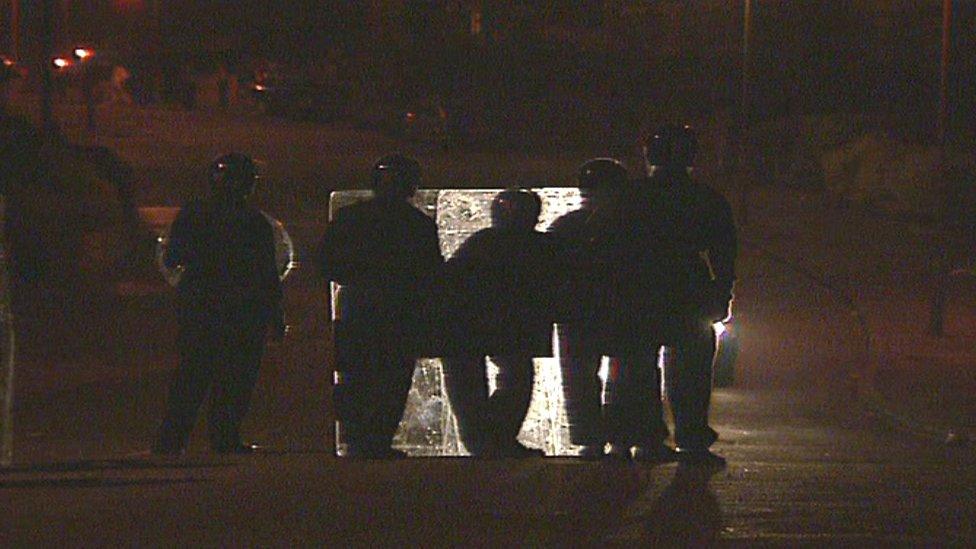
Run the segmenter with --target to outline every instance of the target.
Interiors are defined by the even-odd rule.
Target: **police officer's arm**
[[[317,266],[321,275],[327,280],[334,280],[333,259],[334,258],[336,245],[335,240],[336,238],[334,224],[330,224],[327,228],[319,244],[317,256],[318,264]]]
[[[735,265],[738,249],[738,242],[732,209],[728,201],[720,195],[716,195],[710,214],[708,254],[717,284],[720,290],[731,293],[735,278]]]
[[[441,253],[438,234],[436,224],[431,221],[426,226],[425,234],[421,248],[423,257],[422,262],[427,265],[433,270],[438,270],[444,264],[444,259]]]
[[[339,210],[325,232],[319,247],[318,260],[319,271],[326,280],[332,280],[341,282],[345,280],[346,274],[354,270],[348,266],[351,250],[350,246],[354,246],[349,237],[350,227],[344,210]]]
[[[283,292],[278,270],[276,254],[276,246],[274,232],[270,224],[262,216],[258,225],[258,257],[260,273],[260,289],[269,316],[268,321],[273,328],[277,337],[284,336]]]
[[[483,251],[484,247],[483,243],[487,234],[484,229],[468,237],[458,248],[448,261],[446,267],[451,274],[457,276],[464,276],[476,273],[479,267],[490,257],[485,259]]]
[[[191,226],[193,214],[191,205],[187,205],[182,208],[173,223],[170,230],[169,241],[164,259],[164,263],[168,268],[173,269],[179,266],[184,266],[191,262],[192,258],[192,230]]]

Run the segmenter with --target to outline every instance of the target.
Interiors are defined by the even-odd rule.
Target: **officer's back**
[[[416,161],[395,153],[380,160],[374,167],[372,185],[375,194],[372,199],[340,209],[325,232],[320,249],[319,266],[324,278],[343,285],[339,315],[348,325],[352,321],[368,331],[378,326],[399,326],[396,330],[430,316],[429,312],[416,309],[426,301],[426,291],[443,261],[439,248],[436,223],[408,202],[419,184],[420,168]]]
[[[514,190],[501,193],[493,203],[493,226],[479,231],[466,240],[447,264],[449,291],[453,293],[452,321],[456,330],[462,332],[455,340],[466,346],[474,345],[478,354],[487,355],[520,351],[529,351],[536,356],[546,356],[550,353],[551,327],[557,316],[553,304],[560,297],[557,292],[558,276],[562,274],[563,257],[553,235],[535,231],[533,227],[537,221],[541,204],[536,194]]]
[[[392,291],[413,289],[430,274],[431,266],[441,261],[436,239],[436,226],[430,218],[405,201],[378,195],[372,199],[340,209],[336,214],[323,243],[321,265],[324,276],[341,284]]]
[[[650,176],[637,181],[634,186],[637,196],[628,202],[632,207],[635,230],[641,231],[640,240],[654,243],[654,257],[660,282],[667,288],[669,305],[672,310],[687,310],[701,300],[701,293],[718,282],[723,291],[730,291],[734,273],[734,259],[736,251],[735,233],[730,206],[721,194],[707,186],[694,180],[684,169],[660,169]]]

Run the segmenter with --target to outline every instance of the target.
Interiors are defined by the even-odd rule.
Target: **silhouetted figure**
[[[197,95],[197,87],[196,76],[190,67],[184,65],[178,69],[177,84],[180,102],[186,110],[192,110],[196,107]]]
[[[615,230],[615,197],[628,182],[627,170],[618,160],[607,158],[589,160],[581,167],[578,180],[582,201],[581,207],[556,219],[548,230],[558,238],[565,250],[564,282],[560,292],[560,319],[558,329],[560,345],[560,362],[572,444],[583,446],[582,458],[602,458],[607,440],[606,428],[601,419],[601,382],[598,376],[601,360],[608,347],[608,327],[604,323],[604,298],[610,290],[608,275],[627,266],[611,264],[608,246],[611,232]]]
[[[230,104],[230,80],[231,76],[225,65],[220,64],[217,71],[216,75],[218,98],[218,103],[221,109],[227,109]]]
[[[325,278],[341,284],[337,321],[335,325],[337,383],[333,395],[338,421],[347,441],[349,456],[371,458],[398,457],[402,455],[390,447],[403,412],[418,354],[417,343],[422,336],[421,315],[429,284],[442,265],[435,222],[409,203],[420,182],[420,166],[415,160],[399,155],[390,155],[379,160],[373,168],[372,187],[375,195],[372,199],[339,210],[325,233],[320,250],[320,269]]]
[[[136,178],[132,167],[127,163],[116,153],[107,147],[101,146],[81,147],[80,149],[92,164],[100,178],[115,186],[124,215],[131,220],[139,219],[134,195]]]
[[[0,160],[5,168],[0,173],[0,190],[6,197],[4,228],[12,272],[20,280],[36,280],[51,271],[51,253],[43,244],[43,238],[38,233],[37,224],[26,212],[25,202],[38,194],[32,187],[36,186],[52,188],[52,166],[44,160],[45,138],[26,120],[0,113]]]
[[[506,190],[494,198],[491,208],[492,226],[476,233],[467,239],[447,263],[445,292],[450,303],[446,317],[449,322],[451,354],[443,360],[445,383],[463,443],[473,455],[491,457],[524,457],[541,456],[542,452],[524,447],[516,440],[531,401],[534,373],[533,357],[552,355],[553,298],[558,270],[559,251],[552,236],[534,230],[541,211],[541,201],[537,194],[522,190]],[[485,356],[489,356],[498,368],[495,391],[489,395],[486,383]]]
[[[0,62],[0,117],[6,116],[6,111],[10,93],[9,84],[12,81],[22,77],[15,64],[4,57]]]
[[[689,127],[664,126],[648,139],[644,148],[648,177],[638,182],[633,198],[624,201],[631,210],[637,239],[647,242],[653,248],[659,280],[666,282],[665,321],[657,326],[672,356],[674,366],[669,379],[669,396],[675,420],[675,438],[679,459],[688,462],[705,462],[718,465],[724,464],[724,459],[710,452],[709,448],[717,438],[717,433],[707,424],[712,384],[712,365],[716,348],[716,338],[712,325],[728,317],[735,277],[734,265],[737,252],[736,229],[728,201],[719,193],[693,180],[689,174],[697,149],[695,134]]]
[[[273,229],[262,213],[245,202],[254,188],[257,172],[250,157],[237,153],[220,156],[211,166],[212,197],[193,201],[183,207],[173,224],[165,262],[170,269],[182,266],[184,270],[178,286],[180,364],[170,387],[167,410],[154,451],[161,454],[176,454],[184,451],[202,401],[210,394],[209,427],[212,448],[218,453],[250,453],[255,447],[241,442],[240,425],[247,411],[260,366],[266,335],[271,327],[276,338],[283,337],[282,291],[276,265]]]
[[[666,338],[669,307],[674,285],[662,265],[659,249],[659,237],[647,197],[629,184],[620,189],[609,229],[593,247],[601,282],[596,293],[597,305],[590,319],[603,335],[599,340],[603,355],[613,357],[604,412],[607,439],[610,457],[657,462],[674,461],[674,451],[664,443],[669,434],[661,400],[661,372],[658,366],[658,354]]]

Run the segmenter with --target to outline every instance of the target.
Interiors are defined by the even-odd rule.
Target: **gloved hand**
[[[703,316],[712,323],[725,321],[731,318],[731,308],[733,300],[733,295],[731,291],[716,287],[712,287],[708,293],[703,313]]]
[[[279,342],[283,340],[288,328],[285,320],[283,308],[280,305],[275,308],[269,330],[270,339],[275,342]]]

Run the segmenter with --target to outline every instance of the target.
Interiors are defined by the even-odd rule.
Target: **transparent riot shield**
[[[276,261],[278,268],[279,278],[283,281],[293,269],[295,265],[295,254],[293,241],[282,222],[262,211],[261,212],[273,229],[276,251]],[[172,268],[167,266],[164,260],[169,246],[170,225],[168,224],[161,228],[161,232],[157,238],[157,244],[155,250],[155,260],[157,267],[164,278],[173,288],[178,284],[183,272],[183,266]],[[177,212],[174,208],[170,221]]]
[[[11,464],[13,455],[13,413],[15,350],[15,337],[9,285],[7,247],[5,238],[0,237],[0,466],[7,466]],[[5,218],[5,198],[0,195],[0,226],[2,226]]]
[[[440,358],[426,357],[418,360],[403,417],[393,446],[415,456],[464,455],[468,452],[459,440],[452,410],[444,388]],[[558,356],[554,358],[535,358],[535,384],[530,408],[520,434],[520,441],[527,446],[542,449],[547,455],[574,455],[579,450],[570,443],[565,410]],[[490,203],[502,189],[431,189],[418,191],[413,204],[436,220],[441,249],[444,258],[450,258],[464,241],[475,232],[490,225]],[[580,196],[576,188],[538,188],[533,190],[541,196],[543,204],[539,230],[545,230],[556,218],[580,207]],[[330,197],[330,219],[339,208],[371,197],[370,191],[335,191]],[[343,309],[342,288],[332,283],[332,319],[341,318]],[[336,425],[336,449],[343,456],[345,447],[340,424]],[[494,390],[490,383],[494,378],[495,366],[488,361],[489,390]],[[342,373],[336,373],[335,383],[342,383]],[[554,335],[554,351],[560,345]]]

